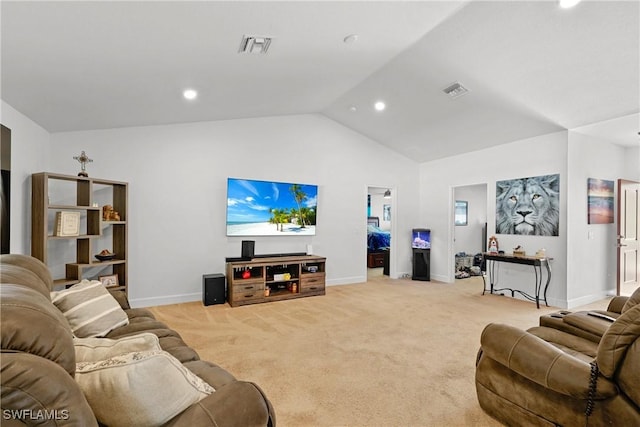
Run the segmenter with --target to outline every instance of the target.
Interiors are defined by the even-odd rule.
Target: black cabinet
[[[413,271],[412,280],[430,281],[430,249],[417,249],[413,248]]]

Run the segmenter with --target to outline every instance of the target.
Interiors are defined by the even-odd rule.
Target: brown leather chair
[[[608,322],[608,326],[597,343],[587,338],[574,335],[566,331],[544,326],[535,327],[526,331],[504,324],[490,324],[483,331],[476,366],[476,389],[479,402],[484,411],[496,419],[510,426],[640,426],[640,304],[630,305],[612,322]]]

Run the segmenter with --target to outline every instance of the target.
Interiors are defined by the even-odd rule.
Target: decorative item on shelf
[[[488,250],[490,253],[498,253],[499,250],[497,238],[495,236],[491,236],[489,239],[489,243]]]
[[[121,219],[119,213],[115,211],[112,205],[106,205],[102,207],[103,215],[103,220],[106,221],[120,221]]]
[[[292,282],[291,288],[291,292],[293,293],[297,293],[298,289],[298,284],[294,282],[293,284]]]
[[[274,281],[281,281],[290,280],[291,278],[291,274],[289,273],[285,273],[281,274],[274,274]]]
[[[53,233],[54,236],[66,237],[71,236],[79,236],[80,226],[80,212],[61,211],[56,213],[56,219],[54,228]]]
[[[513,255],[516,256],[525,256],[526,254],[524,249],[519,245],[517,247],[513,249]]]
[[[99,277],[99,281],[106,287],[110,287],[119,286],[118,276],[117,274],[113,274],[111,275],[101,276]]]
[[[540,248],[536,253],[536,257],[541,258],[546,258],[546,249],[544,248]]]
[[[249,269],[247,269],[242,272],[242,278],[245,279],[249,279],[251,277],[251,273]]]
[[[270,295],[270,288],[268,287],[266,287],[264,291],[264,296],[267,297]]]
[[[77,160],[81,165],[81,170],[78,174],[78,176],[83,177],[88,177],[88,173],[86,171],[86,164],[94,161],[86,155],[84,149],[79,156],[74,156],[73,159]]]
[[[96,258],[101,261],[108,261],[114,259],[116,254],[109,251],[110,250],[105,249],[100,252],[100,253],[95,255]]]

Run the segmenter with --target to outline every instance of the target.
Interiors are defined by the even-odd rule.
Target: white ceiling
[[[2,99],[51,132],[243,118],[319,112],[417,161],[426,161],[573,127],[623,145],[638,146],[640,77],[640,3],[636,1],[587,1],[570,10],[559,9],[555,1],[333,1],[242,1],[39,2],[1,1],[2,63]],[[244,34],[274,37],[267,55],[239,54],[238,49]],[[452,101],[441,90],[457,80],[464,84],[471,92]],[[182,99],[181,91],[188,86],[200,91],[194,103]],[[373,111],[372,103],[381,98],[388,104],[384,112]],[[342,41],[349,34],[358,34],[358,40],[350,45]]]

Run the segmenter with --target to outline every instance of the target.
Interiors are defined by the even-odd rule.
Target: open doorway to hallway
[[[390,273],[391,241],[391,237],[392,223],[393,219],[391,214],[393,197],[391,188],[369,186],[367,192],[367,239],[366,243],[367,247],[367,278],[382,277],[388,277]]]
[[[481,277],[483,269],[481,253],[486,250],[487,228],[487,184],[476,184],[473,185],[454,187],[454,233],[453,231],[454,241],[453,247],[455,260],[454,264],[456,283],[475,277]]]

